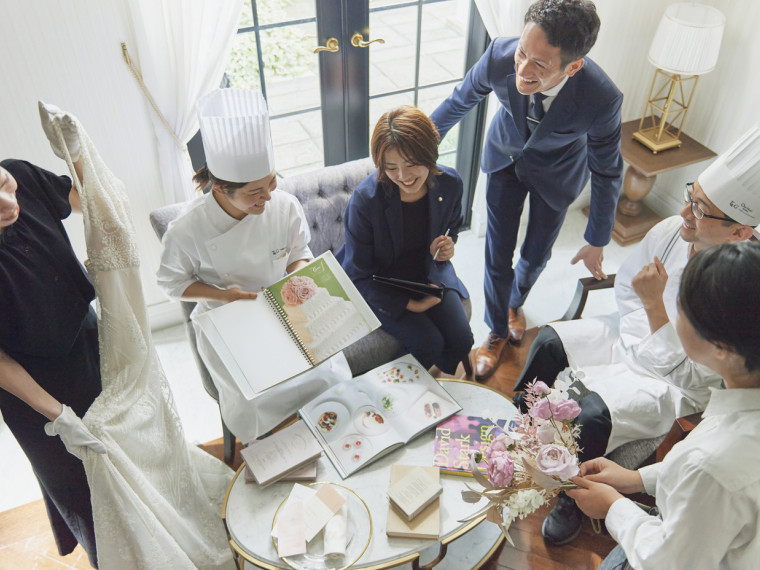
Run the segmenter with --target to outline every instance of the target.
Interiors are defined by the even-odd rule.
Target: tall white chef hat
[[[729,217],[740,223],[754,227],[760,225],[760,124],[756,124],[725,152],[720,155],[710,166],[699,175],[698,180],[707,197]],[[759,235],[757,227],[754,235]]]
[[[242,90],[229,88],[216,90],[202,97],[197,103],[197,109],[208,170],[216,177],[229,182],[245,183],[264,178],[274,170],[274,158],[270,130],[268,108],[260,90]]]

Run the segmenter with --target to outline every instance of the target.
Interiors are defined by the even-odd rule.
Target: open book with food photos
[[[262,290],[256,300],[240,300],[220,306],[197,317],[196,321],[246,398],[250,399],[277,384],[305,372],[379,327],[380,323],[333,255],[328,251],[300,269]]]
[[[300,409],[299,414],[321,444],[324,452],[343,479],[387,453],[399,447],[459,411],[461,407],[412,355],[406,355],[355,378],[350,382],[344,382],[332,387]]]

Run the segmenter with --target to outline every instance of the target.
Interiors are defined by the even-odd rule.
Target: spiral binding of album
[[[279,320],[285,327],[288,332],[288,334],[298,347],[300,351],[307,360],[312,366],[316,366],[319,362],[313,352],[308,348],[299,335],[292,326],[285,312],[276,300],[272,292],[268,289],[264,289],[263,293],[269,304],[276,313]]]

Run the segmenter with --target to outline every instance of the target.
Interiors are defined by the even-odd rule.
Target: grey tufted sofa
[[[328,250],[335,252],[343,245],[345,238],[342,216],[351,195],[360,182],[376,169],[370,157],[320,169],[316,171],[284,178],[279,181],[278,188],[296,196],[302,205],[311,230],[310,248],[316,257]],[[394,359],[402,350],[401,343],[379,328],[345,349],[344,353],[354,376]],[[218,400],[218,392],[197,351],[194,331],[189,316],[195,306],[194,302],[180,301],[190,343],[205,389],[214,399]],[[167,205],[150,213],[150,221],[159,239],[164,235],[169,223],[180,215],[187,209],[189,202]],[[234,437],[223,424],[225,447],[225,461],[231,465],[234,452]],[[471,317],[471,303],[467,298],[463,303],[467,317]]]

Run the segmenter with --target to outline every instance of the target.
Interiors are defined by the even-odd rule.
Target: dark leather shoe
[[[491,332],[487,339],[478,349],[475,356],[475,380],[482,381],[486,379],[493,373],[499,362],[503,348],[506,344],[508,339],[497,335]]]
[[[529,412],[525,400],[525,391],[519,391],[514,393],[512,400],[513,404],[518,408],[519,412],[524,414]]]
[[[544,521],[542,527],[542,536],[550,543],[556,545],[563,545],[573,540],[580,533],[583,514],[574,501],[563,492],[559,494],[557,503]]]
[[[509,336],[514,343],[519,344],[522,342],[526,328],[526,321],[524,313],[521,307],[517,308],[509,308],[508,322]]]

